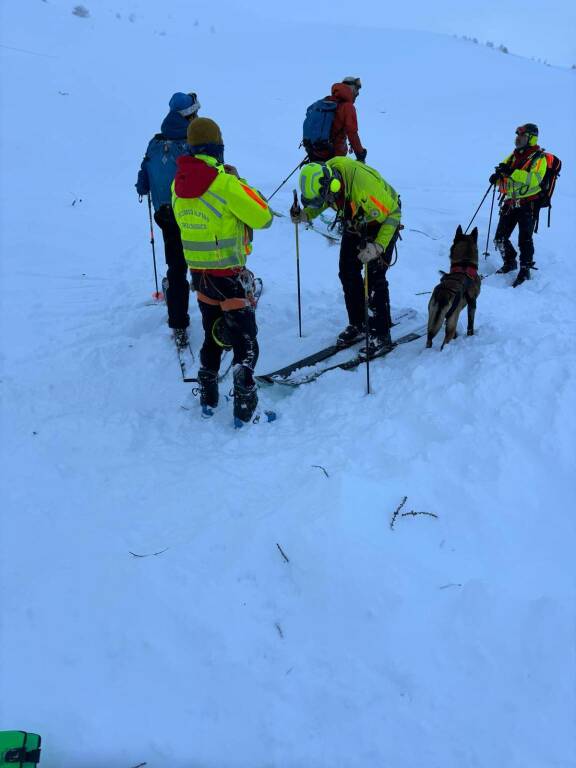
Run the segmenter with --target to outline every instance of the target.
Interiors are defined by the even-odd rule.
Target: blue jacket
[[[154,208],[157,211],[162,205],[171,204],[171,185],[176,173],[176,160],[179,156],[188,152],[186,136],[188,125],[188,120],[177,112],[169,112],[161,126],[161,133],[155,135],[149,143],[138,174],[136,189],[139,195],[146,196],[150,191]]]

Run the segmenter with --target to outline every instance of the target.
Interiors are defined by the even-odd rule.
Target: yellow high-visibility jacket
[[[361,162],[345,157],[335,157],[327,161],[326,165],[340,173],[344,184],[345,202],[350,205],[352,216],[352,222],[360,225],[375,222],[381,224],[374,242],[386,249],[401,221],[401,213],[398,194],[382,177],[376,170]],[[309,219],[313,219],[330,206],[326,205],[320,209],[308,207],[304,209]],[[332,207],[337,208],[335,203]]]
[[[501,180],[500,185],[500,192],[504,193],[506,200],[520,200],[537,196],[541,190],[541,184],[547,169],[547,162],[545,157],[538,147],[537,151],[530,155],[524,163],[513,171],[510,175]],[[514,151],[502,162],[510,166],[514,160]]]
[[[252,230],[266,228],[272,224],[272,213],[262,195],[244,180],[227,173],[222,165],[208,155],[184,156],[177,159],[178,170],[172,186],[172,206],[180,231],[186,262],[190,268],[218,270],[244,266],[251,250]]]

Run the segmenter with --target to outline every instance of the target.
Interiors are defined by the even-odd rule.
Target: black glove
[[[364,149],[360,152],[356,154],[356,160],[364,163],[367,155],[367,151],[368,150]]]
[[[508,176],[510,170],[508,164],[504,163],[500,163],[495,169],[495,172],[490,176],[489,180],[490,184],[495,184],[502,179]]]

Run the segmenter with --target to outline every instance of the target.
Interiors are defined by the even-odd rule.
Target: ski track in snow
[[[35,730],[44,736],[43,768],[129,768],[133,765],[268,768],[393,766],[397,768],[571,768],[576,765],[574,622],[574,289],[574,74],[435,35],[365,31],[354,55],[320,61],[313,77],[294,80],[293,54],[278,53],[278,44],[306,28],[226,15],[172,0],[168,16],[151,4],[118,2],[79,20],[65,2],[4,8],[4,41],[54,58],[2,49],[2,363],[2,451],[0,727]],[[369,160],[402,194],[404,223],[439,240],[405,230],[398,263],[389,273],[393,309],[416,308],[419,316],[398,326],[401,334],[426,322],[428,297],[447,261],[456,224],[466,225],[487,184],[486,176],[509,149],[517,123],[539,122],[544,145],[564,160],[549,229],[540,221],[534,279],[513,292],[511,275],[484,279],[473,338],[466,338],[462,314],[459,338],[440,353],[441,334],[430,351],[422,338],[371,364],[372,395],[365,395],[365,370],[330,372],[309,386],[260,389],[261,406],[279,411],[278,422],[231,430],[230,376],[220,387],[222,403],[213,420],[202,420],[190,385],[183,385],[163,306],[146,306],[153,286],[145,207],[132,190],[140,159],[173,90],[195,88],[206,115],[222,124],[229,161],[266,192],[298,162],[297,142],[304,108],[342,74],[357,69],[366,83],[357,110]],[[304,338],[298,339],[293,225],[285,217],[257,236],[249,266],[265,281],[258,311],[261,374],[329,344],[346,321],[337,272],[338,251],[313,232],[300,231]],[[550,96],[528,114],[505,96],[525,77]],[[374,41],[383,37],[395,66],[392,85]],[[258,62],[276,62],[263,70],[238,52],[238,36],[248,50],[258,42]],[[200,341],[199,313],[191,294],[192,341],[196,354]],[[292,179],[272,202],[283,213],[291,204]],[[480,251],[484,250],[490,201],[478,215]],[[204,64],[216,40],[223,55]],[[152,42],[156,60],[138,55]],[[489,267],[499,263],[490,243]],[[190,38],[191,58],[180,55]]]

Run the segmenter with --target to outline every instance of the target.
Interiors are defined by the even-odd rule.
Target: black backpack
[[[550,227],[551,200],[555,189],[556,182],[560,174],[562,163],[560,159],[552,153],[542,150],[541,155],[546,159],[547,167],[544,177],[541,184],[541,189],[539,197],[537,201],[538,207],[538,212],[535,225],[534,232],[538,232],[539,214],[539,210],[543,208],[548,208],[547,226]]]

